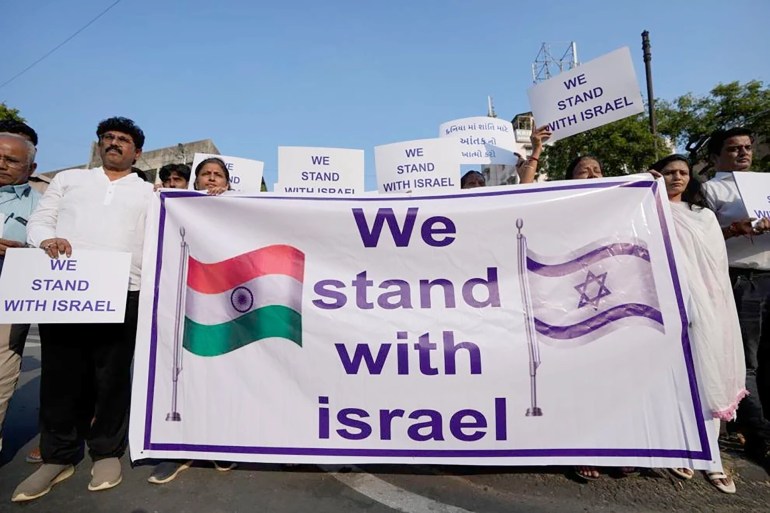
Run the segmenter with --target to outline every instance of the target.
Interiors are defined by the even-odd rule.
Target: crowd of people
[[[88,490],[97,491],[115,487],[122,481],[121,457],[126,450],[131,382],[130,370],[135,343],[145,217],[154,189],[133,167],[142,152],[145,136],[131,119],[116,117],[99,122],[96,132],[102,167],[58,172],[43,194],[32,183],[38,139],[34,129],[17,121],[0,122],[0,222],[0,273],[7,248],[37,247],[51,258],[69,257],[75,249],[96,249],[129,252],[132,256],[125,319],[121,324],[41,324],[40,440],[38,453],[29,454],[28,461],[40,463],[33,473],[18,485],[11,499],[18,502],[35,500],[72,475],[84,443],[93,462]],[[754,137],[749,130],[738,128],[713,132],[707,149],[717,175],[703,184],[693,173],[691,162],[683,155],[671,155],[650,165],[650,172],[665,183],[683,259],[680,264],[692,295],[688,310],[691,322],[690,339],[706,419],[717,437],[721,422],[735,421],[745,440],[745,453],[765,467],[770,468],[770,417],[762,405],[770,400],[770,241],[770,219],[751,219],[736,188],[733,173],[751,171]],[[196,190],[218,195],[229,189],[230,174],[222,159],[208,158],[192,169],[183,163],[165,165],[158,174],[164,188],[187,188],[191,179]],[[30,325],[0,325],[0,430],[20,373],[21,355]],[[532,155],[520,159],[516,169],[522,184],[534,182],[544,143],[552,134],[543,126],[532,133]],[[566,170],[566,179],[601,179],[604,171],[599,157],[579,154]],[[192,464],[188,461],[159,462],[149,479],[152,484],[167,483]],[[735,493],[735,484],[728,472],[708,472],[708,480],[723,493]],[[462,189],[485,186],[484,175],[473,170],[461,178]],[[601,477],[599,467],[576,467],[575,475],[586,481]],[[684,480],[694,476],[691,468],[670,469]],[[228,471],[234,464],[214,461],[215,468]]]

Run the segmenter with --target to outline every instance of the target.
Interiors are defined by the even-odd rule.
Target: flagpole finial
[[[523,220],[522,218],[518,218],[516,221],[516,226],[519,232],[521,232],[521,230],[523,227]]]
[[[183,241],[185,237],[185,228],[181,226],[179,232],[182,239]]]

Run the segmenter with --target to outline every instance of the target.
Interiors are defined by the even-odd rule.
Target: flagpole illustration
[[[523,224],[523,219],[519,218],[516,222],[516,226],[518,230],[517,236],[518,256],[518,270],[522,300],[522,304],[524,312],[526,333],[528,342],[529,358],[529,369],[531,389],[531,407],[527,409],[526,416],[543,416],[541,408],[537,406],[537,370],[541,363],[539,350],[539,346],[535,329],[534,320],[528,276],[527,272],[527,239],[522,233]]]
[[[187,273],[187,268],[189,252],[189,246],[185,240],[185,229],[180,227],[181,245],[179,271],[177,292],[174,336],[173,347],[172,382],[172,394],[171,409],[166,417],[166,421],[172,421],[176,422],[181,421],[181,416],[177,409],[178,378],[182,370],[182,364],[181,360],[182,350],[182,340],[184,328],[184,320],[186,292],[185,281]]]

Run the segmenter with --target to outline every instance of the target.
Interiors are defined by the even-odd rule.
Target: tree
[[[599,158],[603,165],[603,175],[608,176],[616,176],[644,171],[656,160],[655,147],[655,138],[650,132],[646,115],[639,114],[558,141],[544,150],[544,161],[541,166],[541,171],[547,172],[549,179],[562,179],[569,163],[577,156],[590,154]],[[659,156],[670,153],[666,148],[669,144],[660,134],[657,138]]]
[[[24,118],[19,115],[18,109],[14,109],[7,106],[4,102],[0,102],[0,121],[5,120],[14,120],[24,122]]]
[[[679,147],[690,150],[695,160],[708,161],[705,148],[710,133],[717,129],[723,129],[741,126],[752,130],[760,142],[770,142],[770,89],[762,81],[755,80],[744,83],[736,82],[716,85],[707,96],[699,97],[689,93],[677,98],[672,102],[658,101],[656,107],[659,131],[671,137]],[[761,155],[762,151],[756,153],[753,167],[757,170],[770,171],[770,155]]]

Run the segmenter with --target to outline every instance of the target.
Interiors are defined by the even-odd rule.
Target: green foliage
[[[10,120],[8,119],[24,122],[24,118],[19,115],[18,109],[14,109],[7,106],[4,102],[0,102],[0,120]]]
[[[660,132],[669,136],[676,142],[677,146],[694,150],[697,160],[707,161],[705,146],[709,134],[717,129],[726,129],[740,126],[751,129],[760,141],[770,141],[770,89],[762,81],[754,80],[742,84],[736,81],[726,84],[719,84],[713,88],[708,96],[698,97],[690,93],[676,99],[672,102],[657,101],[658,128]],[[770,171],[770,154],[760,158],[755,156],[753,168],[757,170]]]
[[[603,165],[603,175],[608,176],[615,176],[645,171],[655,160],[655,139],[649,130],[649,125],[645,115],[640,114],[591,130],[561,140],[545,148],[541,169],[546,172],[551,180],[562,179],[569,163],[578,156],[590,154],[599,158]],[[658,135],[658,155],[662,156],[668,153],[665,140]]]

